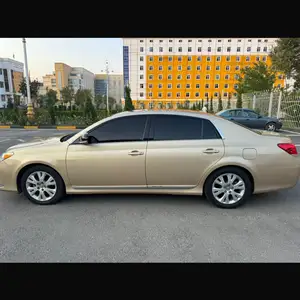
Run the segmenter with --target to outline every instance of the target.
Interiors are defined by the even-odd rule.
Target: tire
[[[26,170],[23,175],[21,179],[21,187],[24,194],[32,203],[40,205],[46,205],[55,204],[61,200],[65,194],[65,186],[63,181],[60,175],[56,171],[49,167],[40,165],[41,166],[34,166]],[[44,185],[39,183],[39,181],[44,183]],[[42,175],[44,174],[44,180],[42,176]]]
[[[211,201],[214,205],[220,208],[235,208],[245,203],[247,199],[251,196],[252,192],[252,184],[250,179],[247,173],[241,169],[236,167],[226,167],[212,173],[207,179],[205,183],[204,190],[207,199]],[[217,189],[223,186],[219,182],[219,178],[223,175],[224,182],[226,183],[226,178],[228,179],[227,174],[232,174],[228,175],[233,179],[235,175],[236,179],[233,182],[233,184],[242,181],[243,185],[241,184],[235,186],[237,187],[232,189],[229,187],[223,188],[224,192],[223,194],[220,189],[218,194],[214,195],[213,188]],[[240,199],[234,200],[234,196],[237,198],[242,197]],[[218,196],[220,198],[224,197],[224,199],[217,199]],[[228,199],[230,201],[225,201]],[[227,194],[228,196],[224,195]]]
[[[270,122],[265,125],[265,130],[270,131],[271,131],[275,132],[276,130],[276,124],[274,122]]]

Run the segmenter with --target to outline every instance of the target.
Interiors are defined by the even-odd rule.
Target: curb
[[[47,129],[65,130],[70,130],[83,129],[87,127],[85,126],[28,126],[10,125],[0,125],[0,129],[23,129],[30,130]]]

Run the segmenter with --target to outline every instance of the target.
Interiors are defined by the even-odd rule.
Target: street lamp
[[[106,61],[106,64],[105,71],[107,75],[106,86],[106,99],[107,113],[109,116],[109,70],[108,61]],[[113,72],[112,70],[111,72]]]
[[[26,76],[27,94],[27,116],[30,118],[32,118],[34,114],[33,108],[31,100],[30,87],[29,77],[28,68],[27,56],[26,47],[26,40],[24,37],[22,40],[23,44],[24,54],[25,70]]]

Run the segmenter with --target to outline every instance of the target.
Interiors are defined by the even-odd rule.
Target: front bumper
[[[13,174],[15,173],[13,171],[14,169],[10,164],[5,161],[1,161],[0,164],[0,191],[13,191],[17,192],[17,185],[16,180]]]

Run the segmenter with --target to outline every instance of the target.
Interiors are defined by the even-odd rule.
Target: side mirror
[[[257,116],[258,120],[259,119],[263,117],[260,115]]]

